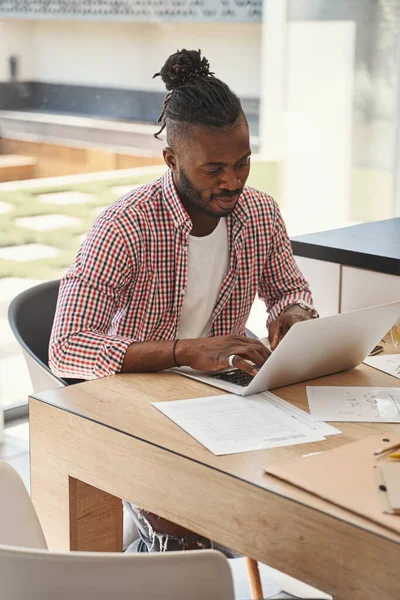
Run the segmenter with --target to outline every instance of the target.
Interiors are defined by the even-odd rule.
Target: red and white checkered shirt
[[[163,177],[148,185],[137,188],[112,204],[96,219],[78,253],[75,261],[61,282],[58,302],[49,349],[49,364],[55,375],[90,379],[120,373],[126,349],[134,342],[175,339],[180,318],[187,281],[187,252],[191,221],[179,199],[170,170]],[[222,285],[213,311],[210,336],[244,333],[245,327],[256,292],[264,300],[271,319],[296,300],[302,300],[311,305],[312,299],[308,284],[300,272],[293,258],[290,242],[277,204],[270,196],[246,186],[232,214],[226,218],[230,257],[230,266]]]

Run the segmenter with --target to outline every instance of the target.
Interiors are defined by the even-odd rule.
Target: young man
[[[269,314],[269,338],[273,350],[294,322],[316,317],[309,287],[294,261],[289,240],[278,206],[269,196],[245,185],[250,169],[250,149],[248,125],[239,100],[226,85],[209,71],[209,62],[199,52],[183,50],[169,57],[160,73],[168,91],[159,121],[167,134],[167,147],[162,151],[169,170],[164,176],[151,184],[136,189],[114,203],[97,218],[78,253],[76,260],[62,281],[49,352],[50,367],[56,375],[89,379],[122,372],[157,371],[184,364],[198,370],[217,371],[232,365],[250,374],[257,372],[247,361],[261,367],[270,354],[262,342],[245,337],[245,326],[257,291],[266,304]],[[146,549],[204,547],[204,540],[182,528],[136,509]]]

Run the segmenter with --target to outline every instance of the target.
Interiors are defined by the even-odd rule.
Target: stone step
[[[2,182],[29,179],[34,178],[37,165],[37,161],[34,157],[21,155],[10,154],[8,155],[0,155],[0,181]]]

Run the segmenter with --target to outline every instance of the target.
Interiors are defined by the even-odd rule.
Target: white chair
[[[0,578],[1,598],[8,600],[40,600],[47,599],[68,600],[211,600],[234,600],[234,595],[231,571],[226,558],[221,553],[211,550],[146,554],[80,553],[53,554],[45,550],[33,550],[22,548],[0,546]]]
[[[31,499],[22,480],[14,468],[10,466],[7,462],[0,460],[0,545],[13,546],[21,546],[39,549],[48,549],[43,532]]]
[[[48,364],[48,346],[57,302],[60,280],[56,280],[43,283],[28,289],[20,294],[11,302],[8,312],[8,317],[11,328],[22,349],[29,371],[34,392],[39,392],[77,383],[81,380],[56,377],[50,370]],[[246,566],[252,599],[256,600],[263,597],[262,586],[257,561],[246,557]],[[138,538],[138,533],[131,517],[124,519],[124,544],[127,545]],[[256,337],[250,330],[246,329],[246,335],[252,338]],[[126,502],[124,503],[124,514],[129,515]]]
[[[0,597],[5,600],[41,600],[45,599],[70,600],[157,600],[161,599],[170,600],[234,600],[232,574],[227,560],[221,553],[211,550],[149,554],[88,553],[84,552],[52,553],[47,550],[44,536],[30,497],[20,477],[10,465],[0,460]]]

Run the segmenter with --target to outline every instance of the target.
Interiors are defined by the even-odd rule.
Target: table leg
[[[65,552],[70,550],[89,551],[101,551],[122,552],[123,522],[122,501],[117,497],[83,481],[90,473],[84,468],[78,469],[70,452],[69,443],[64,443],[59,431],[55,432],[55,416],[62,417],[62,424],[66,431],[66,435],[73,448],[72,432],[69,428],[70,414],[55,410],[40,402],[30,400],[30,449],[31,471],[31,494],[49,549],[55,552]],[[85,455],[81,461],[85,466]]]
[[[261,579],[260,577],[258,563],[256,560],[246,557],[245,561],[247,574],[248,579],[250,588],[251,596],[252,600],[263,600],[263,595]]]

